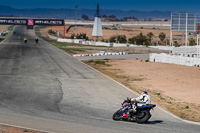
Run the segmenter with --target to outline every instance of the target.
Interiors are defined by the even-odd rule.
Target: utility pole
[[[100,14],[99,3],[97,3],[96,16],[96,17],[100,18]]]
[[[171,20],[170,33],[170,45],[172,48],[173,44],[173,37],[172,32],[173,34],[172,29],[172,12],[171,15]]]
[[[186,13],[186,25],[185,38],[185,57],[187,55],[187,51],[188,37],[188,13]]]

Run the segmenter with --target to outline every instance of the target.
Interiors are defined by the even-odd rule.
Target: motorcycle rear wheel
[[[141,111],[140,111],[136,118],[136,122],[139,124],[142,124],[146,122],[150,119],[151,115],[149,111],[150,110],[143,110]]]
[[[113,115],[112,119],[113,117],[113,120],[117,121],[121,120],[121,116],[122,112],[121,110],[117,110]]]

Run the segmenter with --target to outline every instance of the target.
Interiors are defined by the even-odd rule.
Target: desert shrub
[[[190,38],[189,40],[189,44],[190,46],[194,46],[195,44],[195,39],[194,38]]]
[[[177,41],[174,41],[174,46],[176,47],[180,47],[180,46]]]
[[[166,36],[167,35],[163,32],[162,31],[159,35],[160,40],[163,41],[165,40]]]
[[[82,39],[89,40],[89,38],[86,33],[84,33],[76,34],[76,36],[73,32],[73,34],[71,34],[70,38],[72,39],[76,38],[77,39]]]
[[[76,35],[73,33],[72,35],[71,33],[70,39],[74,39]]]
[[[106,62],[102,60],[98,60],[94,62],[96,63],[94,64],[98,64],[105,65]]]
[[[144,44],[148,46],[149,45],[149,41],[147,36],[142,34],[143,33],[141,33],[136,36],[131,38],[130,37],[128,41],[130,44],[134,44],[136,42],[137,45],[143,45]]]
[[[48,34],[53,35],[55,35],[57,33],[51,29],[49,31],[48,29]]]
[[[93,63],[94,61],[93,60],[89,60],[88,63]]]
[[[189,108],[188,104],[185,108],[185,109],[189,109]]]
[[[127,41],[126,36],[124,35],[114,35],[116,36],[111,36],[109,40],[110,40],[111,43],[116,42],[122,43],[126,43]]]

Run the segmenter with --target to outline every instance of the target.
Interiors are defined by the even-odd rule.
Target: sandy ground
[[[0,25],[0,33],[6,31],[8,31],[8,27],[10,27],[10,25]]]
[[[200,68],[198,67],[190,67],[178,65],[160,63],[142,62],[138,60],[120,60],[116,61],[111,61],[111,63],[110,63],[114,69],[118,69],[122,70],[124,75],[135,76],[139,78],[144,80],[134,81],[134,83],[138,86],[144,88],[145,90],[149,89],[152,91],[156,90],[158,92],[163,93],[168,96],[172,97],[178,101],[180,101],[190,103],[199,104],[200,98],[200,85],[199,87],[200,79]]]
[[[48,31],[51,30],[56,31],[54,32],[59,31],[60,33],[60,37],[63,37],[64,32],[64,26],[51,26],[44,28],[40,30],[41,34],[46,37],[48,36]],[[69,34],[68,36],[66,32],[66,37],[70,37]],[[65,28],[67,29],[69,26],[66,26]]]
[[[0,33],[4,32],[8,32],[8,27],[9,29],[10,25],[0,25]],[[6,38],[6,36],[0,36],[0,38]]]
[[[42,132],[27,130],[28,129],[23,129],[12,127],[0,125],[0,133],[42,133]]]

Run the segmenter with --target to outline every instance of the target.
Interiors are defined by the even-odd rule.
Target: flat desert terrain
[[[152,99],[152,103],[156,103],[160,106],[175,114],[184,119],[195,121],[200,121],[200,102],[199,104],[200,98],[200,67],[192,67],[170,64],[158,63],[150,62],[143,60],[108,60],[105,65],[99,65],[87,62],[86,63],[90,65],[128,87],[139,93],[145,90],[150,93]]]
[[[199,100],[200,102],[200,68],[198,67],[190,67],[178,65],[168,64],[159,63],[143,62],[136,60],[120,60],[116,61],[111,61],[112,68],[114,69],[118,69],[122,70],[124,75],[131,76],[133,76],[142,80],[136,81],[133,82],[140,88],[144,88],[144,90],[148,90],[155,91],[162,93],[168,96],[172,97],[178,101],[180,101],[188,103],[198,104],[200,105]]]

